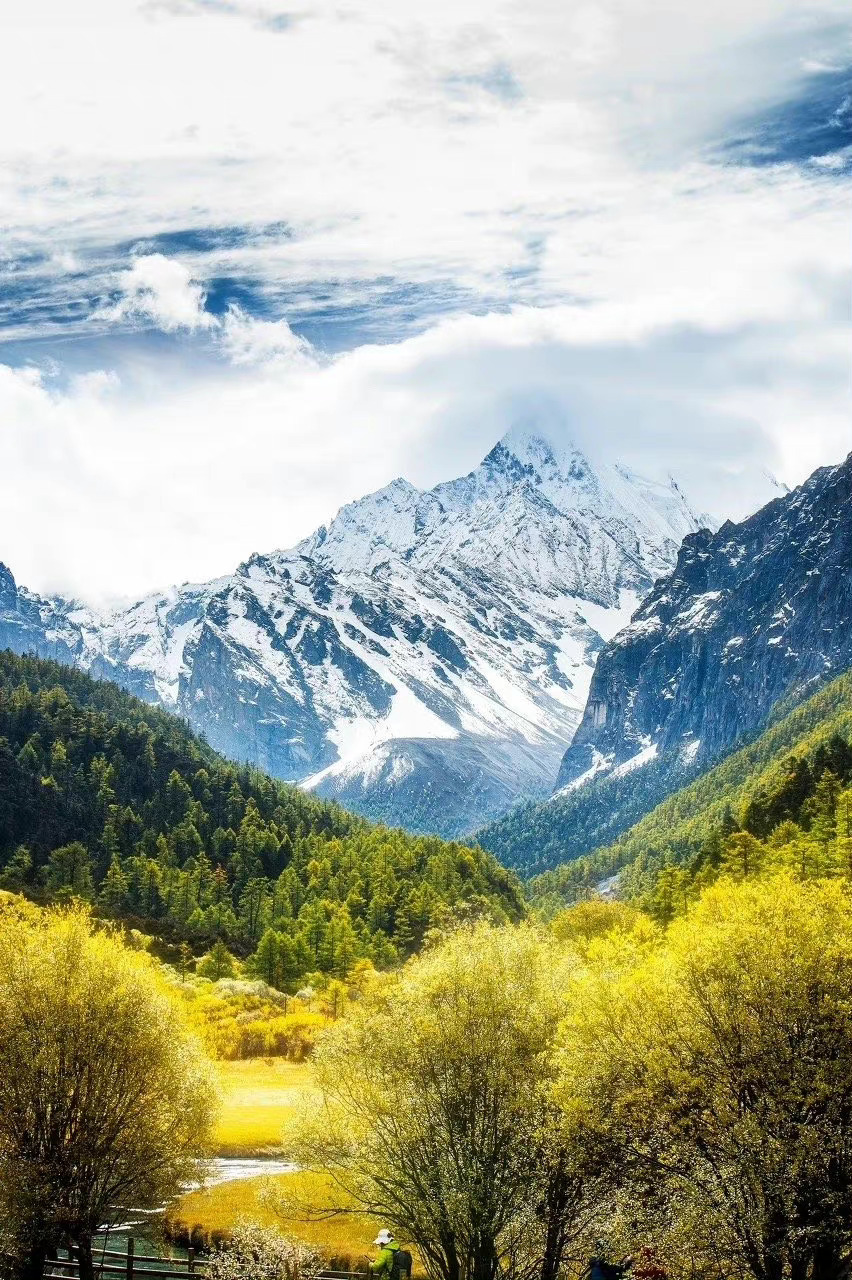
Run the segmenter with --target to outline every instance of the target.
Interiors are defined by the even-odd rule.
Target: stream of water
[[[293,1172],[297,1169],[296,1165],[270,1157],[259,1157],[255,1158],[217,1158],[209,1162],[208,1175],[204,1185],[211,1186],[229,1182],[263,1176]]]

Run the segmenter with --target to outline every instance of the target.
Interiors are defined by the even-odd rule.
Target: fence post
[[[194,1272],[195,1254],[195,1250],[193,1247],[189,1247],[187,1252],[188,1262],[188,1270],[191,1274]]]
[[[133,1235],[129,1235],[127,1239],[126,1274],[126,1280],[133,1280],[135,1243]]]

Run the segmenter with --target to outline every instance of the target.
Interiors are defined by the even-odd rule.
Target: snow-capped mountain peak
[[[403,556],[415,546],[417,541],[417,514],[424,495],[420,490],[403,478],[397,478],[381,489],[363,498],[344,505],[327,527],[323,526],[296,547],[300,554],[341,572],[349,570],[372,572],[378,565],[391,558]]]

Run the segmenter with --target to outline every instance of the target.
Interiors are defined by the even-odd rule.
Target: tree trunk
[[[461,1271],[458,1254],[454,1238],[450,1236],[442,1237],[441,1243],[442,1245],[442,1251],[445,1263],[447,1280],[460,1280],[460,1275]]]
[[[79,1265],[79,1280],[94,1280],[94,1270],[91,1235],[86,1234],[75,1235],[75,1249]]]
[[[543,1208],[545,1224],[545,1235],[540,1274],[540,1280],[557,1280],[562,1265],[566,1242],[566,1230],[568,1211],[573,1188],[565,1172],[565,1159],[561,1156],[556,1159],[550,1173]]]
[[[431,1240],[425,1243],[419,1241],[419,1250],[426,1263],[427,1274],[434,1275],[436,1271],[442,1280],[461,1280],[461,1271],[454,1238],[451,1234],[437,1232],[437,1240]]]
[[[836,1243],[832,1241],[817,1246],[814,1252],[811,1280],[847,1280],[849,1273],[849,1259]]]
[[[52,1246],[50,1241],[40,1240],[31,1243],[16,1269],[16,1273],[20,1280],[42,1280],[46,1261]]]
[[[497,1270],[497,1261],[495,1243],[491,1237],[481,1236],[472,1261],[470,1280],[494,1280]]]
[[[763,1269],[763,1274],[764,1280],[784,1280],[784,1265],[782,1252],[773,1249],[765,1254]]]

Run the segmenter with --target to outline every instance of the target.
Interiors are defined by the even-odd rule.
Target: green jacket
[[[394,1254],[399,1251],[400,1247],[396,1241],[392,1240],[382,1248],[378,1256],[374,1261],[370,1263],[370,1270],[373,1275],[379,1276],[390,1277],[392,1269]]]

